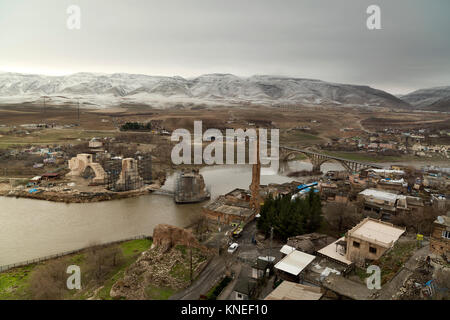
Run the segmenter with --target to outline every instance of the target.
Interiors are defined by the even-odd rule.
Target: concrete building
[[[430,251],[435,254],[440,255],[444,255],[448,258],[450,254],[450,216],[439,216],[433,223],[432,233],[430,239]]]
[[[345,237],[346,243],[346,259],[359,264],[363,263],[366,260],[378,260],[388,249],[392,248],[399,238],[407,230],[394,226],[393,224],[369,218],[365,218],[364,220],[347,232]]]
[[[203,214],[210,220],[214,220],[218,222],[226,224],[246,222],[250,221],[255,215],[255,210],[250,208],[250,203],[245,201],[239,202],[231,201],[224,196],[220,196],[218,199],[202,207]]]
[[[103,147],[103,142],[96,138],[92,138],[89,142],[89,148],[94,149],[99,149]]]
[[[391,216],[400,213],[419,213],[423,212],[424,204],[421,198],[397,194],[395,191],[388,192],[380,189],[366,189],[358,194],[358,201],[363,204],[363,212],[368,216],[377,219],[390,220]]]
[[[234,300],[245,300],[254,299],[256,294],[257,288],[257,284],[255,280],[244,277],[239,277],[235,286],[232,293],[231,298]]]

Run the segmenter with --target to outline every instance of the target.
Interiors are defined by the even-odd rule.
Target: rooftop
[[[309,286],[288,281],[283,281],[280,285],[271,292],[264,300],[319,300],[322,296],[321,289],[318,287]]]
[[[350,265],[353,263],[347,259],[346,260],[345,251],[340,251],[338,247],[338,243],[342,241],[346,241],[344,237],[343,237],[325,247],[318,251],[319,254],[327,257],[340,263],[342,263],[346,265]]]
[[[294,250],[285,257],[275,265],[276,269],[289,273],[296,276],[302,272],[315,258],[315,256],[305,253],[300,251]]]
[[[365,189],[358,194],[371,198],[379,199],[385,201],[394,202],[398,199],[404,199],[407,197],[406,196],[380,190],[374,189]]]
[[[450,217],[448,216],[444,216],[442,215],[438,217],[437,218],[434,222],[435,223],[447,226],[448,227],[450,227]]]
[[[348,231],[347,235],[352,237],[371,242],[377,243],[385,247],[391,247],[406,230],[402,228],[396,227],[392,224],[369,218],[365,218],[365,219],[349,231]]]

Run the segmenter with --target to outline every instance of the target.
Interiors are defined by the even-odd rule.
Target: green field
[[[32,294],[30,290],[30,279],[34,272],[53,260],[49,260],[38,265],[30,265],[13,269],[0,273],[0,300],[13,300],[32,299]],[[118,279],[122,278],[126,268],[134,262],[139,256],[143,252],[149,249],[152,245],[152,241],[148,239],[141,239],[137,240],[133,240],[105,247],[110,248],[114,246],[120,248],[124,258],[118,266],[114,270],[110,272],[103,284],[103,288],[96,293],[96,298],[107,300],[111,298],[109,294],[111,287]],[[86,253],[80,251],[80,253],[67,256],[60,258],[68,265],[72,264],[79,265],[82,272],[86,264]],[[66,299],[86,299],[94,294],[95,287],[88,286],[85,288],[82,283],[82,291],[67,291]]]
[[[79,138],[83,140],[95,137],[101,138],[114,136],[119,133],[115,131],[99,131],[91,130],[69,129],[43,129],[45,130],[30,131],[30,134],[21,136],[5,134],[0,136],[0,149],[3,149],[18,145],[18,146],[27,145],[45,145],[70,143],[75,144]]]

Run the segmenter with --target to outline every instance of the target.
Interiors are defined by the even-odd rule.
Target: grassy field
[[[146,292],[147,297],[152,300],[166,300],[176,292],[177,291],[171,288],[157,287],[151,285],[147,287],[145,292]]]
[[[319,136],[299,131],[295,130],[287,132],[284,132],[280,134],[280,144],[290,144],[294,143],[299,144],[306,146],[316,144],[320,144],[324,142],[325,140]]]
[[[29,283],[28,282],[31,274],[36,266],[35,263],[31,265],[25,266],[1,273],[0,274],[0,300],[28,299],[30,298],[30,294],[28,290]]]
[[[375,264],[379,266],[381,270],[382,284],[384,284],[392,279],[395,275],[401,268],[404,264],[413,255],[415,250],[417,250],[417,244],[414,240],[406,242],[397,242],[392,249],[385,253]]]
[[[38,265],[30,265],[13,269],[0,273],[0,300],[15,300],[32,299],[32,294],[30,290],[30,279],[35,271],[53,261],[49,260]],[[110,248],[114,246],[120,249],[124,258],[118,266],[108,274],[102,288],[96,293],[96,298],[106,300],[111,299],[109,293],[112,286],[116,281],[122,277],[126,268],[136,260],[143,251],[145,251],[151,247],[152,241],[148,239],[140,239],[125,242],[105,247]],[[72,264],[79,265],[82,272],[87,263],[85,251],[77,254],[71,255],[61,258],[67,266]],[[81,291],[67,291],[66,299],[86,299],[94,294],[95,287],[83,287],[83,283]]]
[[[15,135],[0,135],[0,150],[14,146],[33,145],[46,145],[70,143],[76,144],[78,139],[89,139],[95,137],[101,138],[114,136],[120,132],[114,131],[81,130],[77,129],[43,129],[45,130],[33,131],[28,135],[19,136]]]

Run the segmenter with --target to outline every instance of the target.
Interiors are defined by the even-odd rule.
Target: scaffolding
[[[123,172],[123,164],[121,159],[117,160],[109,160],[105,161],[103,166],[107,176],[106,180],[107,182],[107,189],[113,191],[117,192],[135,190],[143,187],[143,185],[152,183],[152,162],[150,153],[139,157],[138,156],[137,165],[137,172]]]
[[[103,166],[106,173],[107,190],[116,191],[116,183],[119,178],[122,169],[122,165],[121,160],[106,160]]]
[[[151,154],[146,154],[138,157],[138,170],[139,176],[144,180],[142,181],[146,184],[151,184],[153,179],[152,172],[152,158]]]

